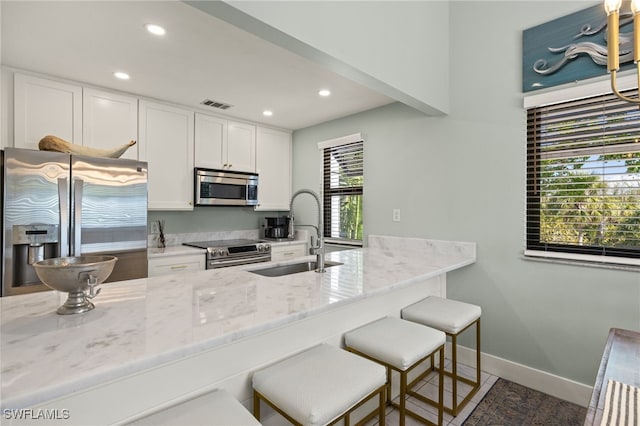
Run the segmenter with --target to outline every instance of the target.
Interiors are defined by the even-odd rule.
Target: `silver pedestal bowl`
[[[88,300],[97,296],[101,289],[96,287],[107,279],[113,270],[118,257],[112,256],[79,256],[73,257],[49,258],[32,264],[38,276],[43,283],[52,289],[69,293],[67,301],[55,311],[61,315],[81,313],[92,310],[96,306]]]

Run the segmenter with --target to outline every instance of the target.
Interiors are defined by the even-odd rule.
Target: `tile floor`
[[[443,418],[443,426],[460,426],[471,413],[484,396],[497,380],[498,377],[482,371],[481,374],[481,387],[471,400],[456,417],[452,417],[450,414],[444,413]],[[437,399],[438,385],[437,374],[434,372],[419,382],[414,389],[420,394],[428,396],[433,399]],[[407,407],[412,410],[430,420],[437,423],[437,409],[424,403],[410,396],[407,400]],[[389,426],[394,426],[399,424],[399,414],[397,409],[387,406],[386,424]],[[445,376],[444,396],[446,405],[451,405],[451,398],[452,394],[451,385],[451,378]],[[475,380],[475,371],[473,368],[459,364],[458,368],[459,374]],[[458,384],[458,399],[460,402],[471,386],[464,384]],[[405,424],[408,426],[424,425],[411,417],[407,416]],[[378,419],[369,421],[366,426],[376,426],[378,423]],[[446,368],[450,369],[450,361],[446,360]]]

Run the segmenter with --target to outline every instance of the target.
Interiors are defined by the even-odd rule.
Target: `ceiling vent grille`
[[[232,105],[217,101],[208,99],[206,99],[201,102],[201,104],[214,108],[225,110],[231,107],[232,107]]]

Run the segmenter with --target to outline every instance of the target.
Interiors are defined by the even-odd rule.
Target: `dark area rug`
[[[463,426],[520,426],[529,425],[564,426],[583,425],[586,414],[586,408],[571,403],[503,379],[498,379],[489,391],[465,421]]]

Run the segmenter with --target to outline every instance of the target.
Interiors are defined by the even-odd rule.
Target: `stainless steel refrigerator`
[[[3,261],[2,268],[2,297],[50,289],[40,282],[31,264],[45,258],[101,254],[111,254],[118,257],[115,268],[107,282],[147,277],[147,163],[132,160],[90,157],[43,151],[6,148],[2,153],[2,215],[3,219],[2,240]]]

